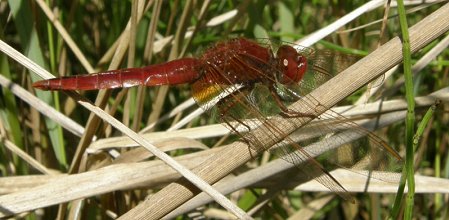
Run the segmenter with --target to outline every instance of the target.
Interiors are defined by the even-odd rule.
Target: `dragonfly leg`
[[[235,117],[231,114],[227,114],[227,112],[231,110],[236,104],[237,103],[233,101],[228,98],[222,98],[217,104],[219,112],[219,114],[221,118],[228,117],[235,121],[240,125],[241,125],[245,126],[248,131],[250,131],[250,127],[239,119]],[[223,120],[231,130],[233,132],[240,135],[241,137],[243,139],[245,138],[242,136],[240,134],[234,126],[227,120]],[[246,139],[245,142],[247,142]]]
[[[280,109],[281,111],[280,115],[286,118],[303,117],[316,118],[317,116],[313,114],[298,112],[287,108],[289,107],[285,106],[277,92],[274,90],[272,86],[270,86],[270,92],[276,103]]]
[[[244,142],[248,147],[248,151],[249,151],[252,158],[254,158],[253,154],[251,149],[256,150],[258,149],[253,145],[255,140],[251,140],[251,136],[247,134],[244,134],[244,132],[249,132],[251,131],[251,127],[241,119],[237,117],[233,114],[230,114],[229,111],[232,111],[233,107],[234,109],[238,103],[233,99],[232,99],[228,97],[220,100],[217,104],[220,117],[226,120],[222,120],[231,131],[232,132],[236,134],[240,137],[240,141]],[[243,126],[246,131],[239,131],[239,130],[237,126]]]
[[[248,151],[249,151],[252,158],[254,158],[252,154],[250,153],[253,152],[249,149],[252,147],[251,141],[246,137],[240,132],[237,131],[235,127],[234,127],[226,120],[225,122],[230,129],[239,136],[240,136],[240,141],[244,142],[248,147]],[[242,123],[242,121],[236,118],[231,116],[231,118],[240,124],[245,126],[248,130],[249,132],[250,127],[244,123]]]

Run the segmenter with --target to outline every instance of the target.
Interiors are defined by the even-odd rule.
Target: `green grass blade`
[[[32,13],[30,7],[30,1],[16,0],[10,0],[9,3],[15,21],[22,45],[23,45],[24,54],[32,60],[41,66],[46,67],[45,57],[40,46],[39,37],[35,28],[32,24],[34,23],[32,16],[31,18]],[[48,129],[51,143],[60,166],[67,167],[67,163],[63,140],[62,128],[56,123],[48,119],[45,119],[45,123]],[[41,91],[36,91],[37,96],[42,100],[53,106],[55,101],[52,97],[52,93]],[[30,74],[33,82],[41,79],[34,74]]]

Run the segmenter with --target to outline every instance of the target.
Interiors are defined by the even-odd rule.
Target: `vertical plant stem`
[[[413,157],[414,159],[413,139],[414,135],[415,113],[414,114],[415,104],[413,90],[413,79],[411,69],[411,62],[410,43],[405,9],[404,4],[402,0],[398,0],[398,11],[401,30],[402,38],[403,63],[404,69],[405,86],[406,94],[407,105],[406,128],[405,142],[406,144],[406,160],[405,162],[406,170],[408,191],[406,199],[406,203],[404,219],[412,219],[413,209],[415,188],[414,177],[414,164]]]
[[[46,24],[47,24],[48,42],[49,55],[50,65],[50,70],[52,73],[56,73],[56,60],[55,56],[56,52],[54,47],[55,43],[52,25],[50,21],[47,21]],[[68,169],[68,165],[64,145],[60,145],[58,146],[53,146],[54,150],[55,148],[55,153],[60,160],[60,164],[64,169]],[[60,111],[59,94],[57,93],[52,93],[54,101],[54,105],[56,110]],[[55,127],[60,135],[54,137],[57,138],[59,143],[64,143],[64,137],[62,136],[63,132],[62,127],[58,126],[59,127]],[[51,4],[48,0],[45,2],[49,5]]]

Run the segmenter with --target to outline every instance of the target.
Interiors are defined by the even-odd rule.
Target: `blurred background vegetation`
[[[67,76],[127,67],[139,67],[175,59],[179,57],[196,56],[214,43],[235,37],[258,38],[269,38],[292,42],[320,29],[363,5],[366,1],[277,1],[273,0],[217,1],[144,1],[138,9],[143,11],[142,17],[134,12],[130,0],[120,1],[78,0],[73,1],[53,0],[40,1],[10,0],[0,2],[0,38],[13,47],[56,76]],[[2,87],[0,91],[0,119],[1,139],[10,141],[45,167],[49,173],[83,172],[80,166],[84,165],[88,171],[100,162],[111,158],[106,152],[74,167],[73,162],[75,157],[81,160],[75,153],[80,140],[79,136],[65,130],[57,123],[39,114],[35,109],[12,94],[8,88]],[[107,94],[108,111],[135,131],[165,131],[198,106],[192,105],[168,120],[158,121],[163,116],[191,97],[188,84],[169,88],[134,88],[127,90],[114,90]],[[360,16],[340,30],[331,34],[311,47],[361,55],[367,55],[381,44],[398,35],[400,31],[396,8],[391,6],[384,34],[380,36],[385,8],[379,7]],[[442,104],[437,110],[424,133],[418,148],[416,167],[418,173],[447,178],[449,170],[449,164],[447,159],[448,127],[447,104]],[[87,124],[90,113],[65,94],[36,91],[31,87],[31,83],[41,78],[0,53],[1,74],[37,96],[83,126]],[[337,197],[313,212],[312,218],[338,219],[345,218],[379,219],[388,216],[394,196],[379,197],[360,193],[357,207],[349,211],[347,202]],[[124,213],[135,205],[150,192],[159,190],[160,186],[151,188],[114,192],[91,197],[82,212],[84,218],[110,218]],[[267,203],[253,216],[262,219],[283,219],[292,216],[313,200],[309,193],[285,190]],[[448,49],[441,54],[415,77],[415,96],[427,95],[448,85]],[[35,175],[43,172],[7,148],[3,140],[0,144],[0,170],[2,177]],[[444,218],[447,214],[447,198],[437,194],[422,194],[416,196],[416,218],[427,216]],[[379,131],[388,143],[400,151],[404,148],[404,123],[399,123]],[[411,27],[445,3],[428,4],[408,5],[408,22]],[[247,211],[255,205],[257,196],[263,193],[263,189],[243,189],[230,197]],[[22,215],[30,219],[51,219],[65,214],[56,205]],[[99,138],[118,137],[121,133],[104,125],[90,132]],[[205,115],[191,120],[184,128],[195,127],[218,123]],[[67,33],[61,33],[44,13],[41,4],[46,4]],[[131,32],[130,40],[121,41],[132,16],[136,16],[137,26]],[[375,98],[389,99],[405,97],[402,87],[393,94],[376,93]],[[401,68],[391,78],[385,79],[385,91],[401,76]],[[213,202],[195,213],[208,217],[205,210],[222,209]],[[224,140],[208,138],[202,141],[209,148]],[[92,101],[96,100],[98,91],[90,91],[82,94]],[[436,42],[414,55],[414,61],[433,47]],[[361,96],[362,92],[358,92],[344,102],[348,105]],[[171,155],[179,155],[196,151],[189,149],[172,151]],[[72,38],[79,52],[70,47],[64,37]],[[422,115],[422,111],[417,111],[418,122]],[[247,166],[251,167],[261,161],[257,160]],[[146,128],[157,121],[157,126]],[[189,218],[187,214],[178,218]],[[5,188],[5,193],[13,192]]]

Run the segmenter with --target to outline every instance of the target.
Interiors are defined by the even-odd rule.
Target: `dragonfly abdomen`
[[[199,68],[200,62],[198,59],[192,58],[184,58],[176,60],[163,64],[155,65],[142,68],[145,73],[142,84],[147,86],[166,85],[174,85],[194,82],[196,80],[200,77],[200,72]]]
[[[94,74],[86,75],[80,75],[65,77],[56,78],[52,79],[39,81],[34,83],[33,87],[43,90],[95,90],[109,88],[116,88],[122,86],[118,80],[122,74],[122,70],[112,70],[114,71],[103,72]]]
[[[197,70],[198,60],[193,58],[184,58],[161,64],[153,65],[142,68],[132,68],[108,71],[87,75],[80,75],[68,77],[64,77],[39,81],[33,84],[33,87],[44,90],[96,90],[101,89],[124,88],[140,85],[150,86],[163,85],[172,85],[192,82],[198,78],[200,73]]]

